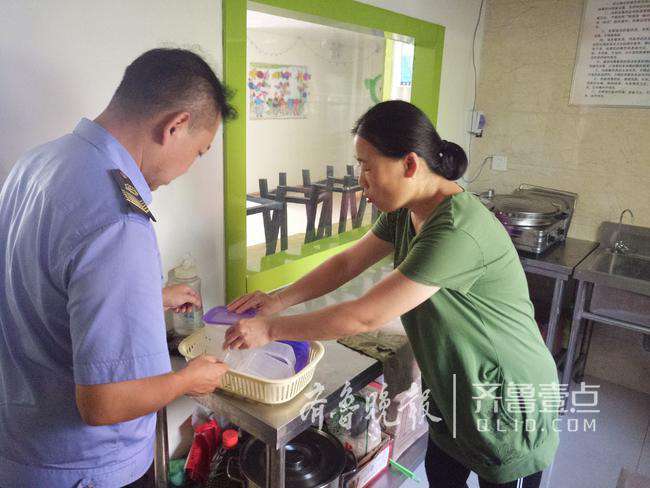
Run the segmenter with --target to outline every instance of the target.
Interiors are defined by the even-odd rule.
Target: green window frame
[[[241,116],[224,125],[224,181],[226,298],[230,300],[246,292],[258,289],[268,291],[284,286],[296,280],[331,256],[352,245],[368,229],[359,229],[313,243],[302,254],[300,258],[283,260],[279,257],[269,256],[269,268],[250,274],[247,269],[246,223],[246,139],[247,13],[249,7],[270,13],[318,23],[326,20],[328,25],[350,29],[359,28],[383,33],[387,39],[397,39],[401,36],[413,38],[415,42],[413,80],[410,101],[424,111],[436,125],[437,121],[445,27],[351,0],[257,0],[253,3],[246,0],[222,0],[223,40],[223,76],[225,84],[235,92],[231,101]]]

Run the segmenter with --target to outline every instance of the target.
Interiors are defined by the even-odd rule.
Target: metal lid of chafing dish
[[[508,225],[537,226],[547,225],[556,221],[558,217],[567,211],[567,206],[561,199],[530,194],[521,191],[508,195],[497,195],[493,197],[494,211],[499,218],[506,219]]]

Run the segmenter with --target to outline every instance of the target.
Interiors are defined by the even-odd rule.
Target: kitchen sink
[[[599,229],[599,247],[579,264],[574,270],[574,278],[580,281],[575,304],[573,320],[562,379],[562,384],[569,384],[573,379],[573,367],[582,326],[585,320],[622,328],[650,335],[650,228],[622,224],[623,214],[631,211],[626,209],[621,215],[619,223],[603,222]]]
[[[615,224],[605,222],[601,228],[601,247],[589,256],[576,268],[575,277],[580,280],[585,280],[595,284],[625,290],[650,297],[650,228],[639,227],[627,225],[618,230]],[[624,241],[630,250],[626,252],[614,252],[614,241]]]
[[[593,266],[594,271],[620,277],[638,280],[650,281],[650,257],[634,254],[623,254],[612,252],[609,248],[598,253],[598,255]]]

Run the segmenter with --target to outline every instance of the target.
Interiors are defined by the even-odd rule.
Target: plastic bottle
[[[201,296],[201,281],[198,275],[196,264],[192,257],[188,254],[184,258],[180,265],[170,271],[168,285],[183,284],[187,285],[194,289]],[[187,336],[202,326],[202,318],[203,312],[201,307],[193,307],[187,313],[172,313],[172,321],[174,330],[178,335]]]
[[[228,466],[231,458],[237,458],[238,446],[238,432],[233,429],[223,431],[221,439],[221,445],[212,459],[209,478],[205,488],[221,488],[240,485],[238,483],[234,483],[228,472]]]
[[[192,445],[185,464],[185,469],[189,479],[201,484],[205,483],[209,477],[211,462],[215,454],[219,452],[219,438],[222,437],[221,430],[216,421],[213,419],[194,427],[194,437]]]

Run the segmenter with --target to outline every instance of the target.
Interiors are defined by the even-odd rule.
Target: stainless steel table
[[[623,328],[650,336],[650,324],[647,318],[647,308],[650,301],[650,228],[604,222],[599,229],[601,246],[597,252],[593,253],[577,267],[574,277],[579,282],[567,354],[567,362],[561,383],[571,385],[573,373],[573,362],[582,328],[583,322],[597,322],[604,325]],[[600,310],[591,303],[595,286],[601,286],[610,294],[618,293],[610,300],[618,300],[613,310]],[[631,294],[643,300],[644,308],[633,313],[625,309],[625,294]],[[619,238],[625,241],[635,252],[616,254],[608,247]]]
[[[354,393],[382,374],[382,363],[333,341],[323,341],[326,353],[317,368],[312,382],[293,400],[284,404],[273,406],[240,399],[221,392],[195,398],[197,402],[212,410],[217,410],[241,428],[267,444],[267,486],[273,488],[284,488],[284,444],[311,426],[311,417],[301,417],[301,411],[306,404],[311,401],[306,395],[318,382],[325,387],[319,398],[325,400],[323,408],[326,413],[338,405],[340,393],[348,380]],[[284,314],[293,314],[307,312],[359,296],[392,271],[392,264],[388,259],[376,264],[356,278],[328,295],[290,308]],[[166,488],[166,478],[168,455],[167,445],[166,410],[162,409],[158,414],[156,454],[156,470],[157,488]],[[172,361],[173,365],[179,368],[183,366],[183,361]]]
[[[292,401],[278,405],[266,405],[234,397],[222,392],[218,392],[194,398],[197,402],[216,413],[222,414],[239,427],[267,444],[267,486],[273,488],[284,488],[284,445],[312,425],[312,418],[307,407],[316,400],[322,400],[321,404],[325,414],[333,410],[341,399],[339,395],[348,381],[353,392],[365,386],[380,375],[382,370],[381,363],[333,341],[324,341],[325,354],[318,367],[311,383]],[[167,469],[167,443],[166,412],[163,408],[158,414],[157,446],[156,453],[157,479],[156,484],[157,488],[167,486],[163,475]],[[323,385],[323,392],[316,398],[310,398],[306,395],[318,384]],[[182,367],[175,361],[175,366]]]
[[[348,380],[353,391],[357,391],[379,376],[382,371],[381,363],[333,341],[325,341],[325,354],[318,367],[311,383],[292,401],[279,405],[266,405],[238,398],[219,392],[195,398],[196,401],[210,410],[217,411],[244,430],[267,444],[267,486],[271,488],[284,488],[284,446],[289,441],[312,425],[311,415],[300,415],[308,413],[305,406],[317,399],[306,396],[318,382],[325,388],[318,398],[323,400],[322,405],[325,413],[329,412],[337,406],[340,399],[340,394]],[[156,464],[160,466],[157,487],[166,486],[162,473],[166,473],[167,459],[167,442],[166,413],[164,409],[158,414],[157,449]]]
[[[554,289],[547,331],[546,344],[551,353],[554,348],[554,343],[564,298],[565,286],[572,278],[575,268],[599,246],[598,242],[589,241],[571,238],[567,238],[566,241],[553,247],[546,252],[538,255],[520,252],[520,257],[524,270],[529,273],[548,277],[555,280]]]
[[[241,428],[267,444],[267,486],[273,488],[284,488],[284,447],[289,441],[312,425],[311,415],[301,415],[304,406],[316,399],[309,399],[306,394],[319,382],[325,388],[319,398],[324,400],[323,407],[325,414],[335,408],[340,400],[340,394],[348,380],[353,391],[359,390],[381,374],[381,363],[333,341],[325,341],[325,355],[318,367],[311,384],[292,401],[279,405],[265,405],[235,398],[220,392],[196,398],[197,402],[212,410],[223,414]]]

